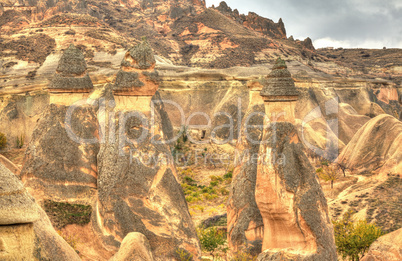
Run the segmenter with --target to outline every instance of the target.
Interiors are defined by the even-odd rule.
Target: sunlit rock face
[[[263,161],[258,165],[257,176],[257,183],[255,193],[256,202],[262,216],[264,224],[264,237],[262,250],[266,251],[260,255],[260,260],[294,260],[298,258],[302,260],[336,260],[336,254],[332,226],[329,219],[327,203],[313,169],[303,151],[303,147],[298,137],[295,127],[290,122],[279,122],[271,124],[264,134],[263,140],[268,142],[260,147],[260,153],[266,153]],[[280,259],[280,253],[289,254],[290,258],[286,259]]]
[[[145,236],[141,233],[135,232],[136,233],[131,233],[126,236],[123,241],[119,250],[109,261],[118,261],[133,260],[154,261],[153,257],[149,242]]]
[[[265,111],[269,118],[264,119],[268,128],[264,130],[259,152],[261,156],[257,169],[255,196],[256,203],[262,217],[264,225],[263,243],[262,248],[264,252],[259,255],[259,260],[337,260],[332,226],[329,219],[327,202],[316,177],[314,169],[303,151],[303,146],[293,123],[294,119],[293,111],[298,95],[284,61],[278,59],[268,80],[261,93],[265,103]],[[286,103],[282,111],[278,111],[281,103]]]
[[[260,95],[262,84],[259,80],[248,83],[250,95],[250,99],[249,106],[243,118],[242,127],[236,147],[236,151],[239,153],[236,159],[237,165],[234,170],[227,209],[228,215],[228,241],[231,254],[235,255],[238,252],[246,252],[257,256],[261,251],[263,236],[263,223],[261,215],[255,201],[255,191],[257,168],[257,162],[250,159],[254,156],[258,154],[262,137],[264,118],[262,113],[265,113],[264,102]]]
[[[16,176],[9,170],[0,163],[0,260],[10,261],[13,260],[33,260],[34,248],[34,236],[33,223],[39,219],[39,212],[36,204]]]
[[[90,204],[92,197],[96,190],[97,184],[97,156],[99,149],[99,128],[95,112],[91,106],[73,107],[51,104],[47,109],[42,117],[38,122],[32,136],[32,139],[27,148],[23,167],[20,176],[25,185],[36,199],[51,199],[57,201],[72,201],[84,204]]]
[[[137,85],[132,85],[133,81],[127,78],[123,81],[116,80],[115,85],[106,87],[109,93],[105,94],[105,126],[109,126],[105,133],[105,142],[101,147],[98,157],[98,196],[95,217],[93,221],[94,229],[108,248],[117,249],[128,233],[132,232],[138,232],[144,235],[148,240],[155,260],[173,260],[176,256],[179,249],[185,250],[198,259],[201,253],[193,222],[190,216],[183,192],[176,178],[176,170],[172,160],[170,147],[164,143],[169,135],[164,135],[160,110],[155,113],[151,109],[151,97],[155,94],[158,85],[141,78],[136,78],[144,84],[138,90]],[[154,60],[146,41],[130,50],[123,61],[121,71],[133,76],[144,75],[154,66]],[[128,97],[135,99],[139,97],[146,97],[149,103],[124,100]]]
[[[391,261],[397,261],[402,259],[402,228],[391,233],[382,236],[373,243],[370,247],[367,252],[361,260],[362,261],[380,261],[384,260]]]
[[[72,44],[64,51],[64,52],[58,64],[55,75],[52,79],[48,89],[50,93],[50,104],[70,105],[87,97],[89,92],[93,90],[93,84],[87,72],[87,65],[85,61],[84,56],[81,51]]]
[[[356,134],[338,157],[337,161],[357,173],[364,174],[375,172],[386,174],[393,173],[391,174],[401,173],[402,169],[402,155],[401,151],[402,137],[402,123],[395,118],[387,114],[383,114],[376,117],[367,122],[364,126],[360,128]]]

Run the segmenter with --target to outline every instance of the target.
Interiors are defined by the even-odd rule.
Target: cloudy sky
[[[311,38],[316,48],[326,47],[363,48],[381,48],[385,46],[388,48],[402,48],[402,0],[245,0],[226,0],[226,3],[233,9],[238,9],[240,13],[246,14],[250,11],[271,19],[276,22],[282,17],[287,31],[287,36],[293,35],[295,39],[303,39],[307,37]],[[217,7],[222,0],[206,0],[207,6],[215,5]]]

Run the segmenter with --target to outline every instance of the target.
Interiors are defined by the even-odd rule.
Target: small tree
[[[339,176],[339,172],[331,165],[323,165],[323,167],[316,170],[317,175],[326,182],[329,181],[331,182],[331,188],[332,190],[333,186],[334,181],[338,180]]]
[[[369,224],[364,220],[353,222],[351,218],[352,212],[347,212],[342,219],[338,221],[333,221],[334,227],[335,236],[335,240],[337,251],[344,259],[348,259],[352,261],[358,261],[365,253],[373,242],[383,234],[380,228],[373,224]]]
[[[5,134],[1,133],[0,134],[0,149],[2,149],[6,147],[7,141]]]
[[[339,169],[341,169],[341,170],[343,174],[345,178],[346,176],[346,170],[348,169],[345,164],[341,163],[339,163],[337,162],[336,164]]]
[[[226,233],[223,231],[218,231],[216,227],[212,227],[207,229],[199,228],[197,231],[198,236],[200,240],[202,250],[204,250],[208,252],[212,255],[213,258],[215,258],[214,251],[220,249],[226,252],[226,250],[223,246],[225,245],[227,240],[226,237]]]

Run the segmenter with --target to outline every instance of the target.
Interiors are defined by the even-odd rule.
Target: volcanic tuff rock
[[[238,165],[234,170],[227,208],[228,216],[228,241],[231,253],[241,252],[245,252],[255,256],[261,253],[263,234],[263,221],[255,200],[255,192],[257,169],[257,163],[250,159],[259,153],[263,130],[261,127],[264,122],[264,117],[255,113],[265,113],[263,101],[259,93],[262,87],[261,83],[256,82],[252,84],[250,91],[250,103],[243,120],[241,130],[236,148],[240,153],[240,157],[236,159]],[[247,118],[249,126],[245,126]]]
[[[38,209],[34,201],[23,186],[16,176],[9,170],[0,163],[0,225],[22,224],[31,223],[39,219]]]
[[[262,17],[255,13],[251,12],[247,15],[239,14],[238,9],[232,10],[223,0],[216,9],[223,14],[233,19],[238,23],[243,25],[251,29],[264,34],[265,35],[275,38],[286,39],[286,32],[284,24],[281,18],[279,19],[278,23],[274,23],[272,20]]]
[[[38,208],[31,196],[30,196],[16,176],[9,170],[0,163],[0,259],[8,261],[15,260],[32,260],[34,247],[34,239],[33,222],[37,221],[39,218]]]
[[[171,153],[169,147],[163,143],[164,137],[162,123],[160,115],[155,115],[155,122],[151,124],[151,118],[147,118],[145,115],[151,116],[145,111],[143,115],[129,112],[122,112],[116,111],[117,114],[121,114],[120,119],[112,117],[110,124],[120,130],[115,137],[106,137],[106,143],[102,144],[98,157],[98,196],[96,217],[92,221],[95,230],[105,244],[111,247],[117,248],[126,235],[134,231],[144,234],[149,241],[155,260],[170,260],[176,257],[176,250],[183,249],[191,253],[196,259],[200,257],[200,248],[193,223],[189,214],[187,204],[182,190],[176,179],[176,170],[169,157]],[[112,113],[113,108],[109,108],[107,114]]]
[[[60,60],[56,70],[56,73],[50,84],[49,89],[52,92],[88,92],[93,89],[93,85],[91,80],[89,76],[86,72],[87,70],[87,66],[85,61],[84,56],[81,51],[71,44],[64,52]]]
[[[43,116],[37,124],[30,143],[27,148],[23,167],[20,176],[26,187],[30,189],[32,195],[37,196],[42,199],[51,199],[55,201],[64,201],[68,199],[78,202],[85,203],[90,202],[90,198],[95,192],[97,185],[97,162],[96,158],[99,150],[99,129],[96,115],[94,110],[91,106],[73,107],[69,107],[51,104],[47,109]]]
[[[402,229],[393,232],[385,235],[377,239],[370,247],[368,251],[360,261],[381,261],[385,260],[390,261],[398,261],[402,259]]]
[[[264,100],[280,99],[281,100],[286,99],[284,100],[292,99],[296,100],[299,95],[295,87],[295,85],[290,73],[287,69],[286,63],[280,58],[278,58],[275,64],[272,69],[271,73],[268,76],[263,88],[260,93]],[[285,98],[280,96],[287,96]]]
[[[401,173],[402,169],[402,123],[393,117],[385,114],[383,114],[372,119],[363,126],[356,134],[339,156],[337,160],[340,163],[358,173],[369,173],[373,172],[388,173]]]
[[[34,200],[28,193],[16,176],[7,169],[0,163],[0,260],[31,260],[35,257],[35,260],[45,260],[46,258],[52,260],[81,260],[76,252],[61,237],[54,229],[45,212],[36,204]]]
[[[142,96],[153,96],[158,88],[159,84],[159,78],[158,73],[154,69],[156,63],[152,49],[145,38],[141,43],[128,50],[121,64],[121,70],[118,72],[113,90],[115,95]]]
[[[154,261],[150,245],[147,239],[143,234],[139,233],[129,233],[124,239],[118,252],[115,256],[114,256],[108,261],[127,261],[131,260],[146,261]]]
[[[264,131],[262,140],[268,142],[260,146],[260,153],[266,155],[258,165],[256,183],[255,198],[264,223],[263,253],[259,255],[258,260],[337,260],[332,224],[329,219],[327,202],[318,182],[314,171],[303,151],[303,147],[294,126],[288,122],[277,122],[269,125],[268,129]]]
[[[35,260],[48,260],[71,261],[77,261],[82,260],[77,253],[59,234],[54,228],[46,213],[42,208],[38,207],[39,209],[40,219],[34,223],[33,227],[35,234],[35,245],[34,254]]]

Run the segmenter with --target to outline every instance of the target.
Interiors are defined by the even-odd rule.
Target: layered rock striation
[[[93,85],[88,73],[87,72],[87,65],[83,53],[72,44],[64,51],[64,52],[58,64],[55,75],[52,79],[48,89],[50,93],[50,103],[69,105],[73,102],[77,101],[86,97],[88,93],[93,90]],[[65,96],[68,96],[67,100]]]

